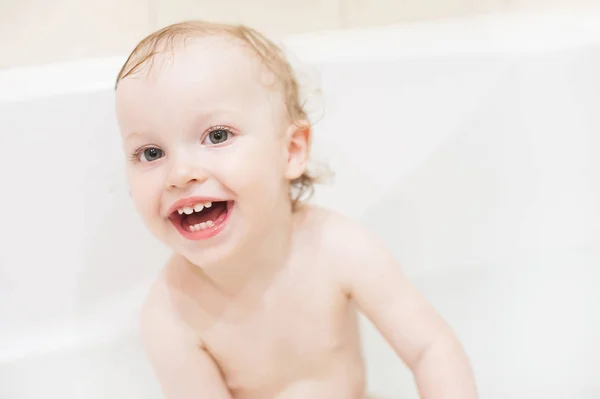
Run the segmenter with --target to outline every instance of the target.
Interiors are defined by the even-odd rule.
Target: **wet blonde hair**
[[[121,80],[131,75],[138,74],[151,69],[157,56],[173,55],[178,44],[185,44],[185,40],[212,35],[223,36],[237,39],[248,46],[262,62],[275,76],[281,88],[287,112],[292,123],[310,123],[303,102],[300,98],[300,90],[296,76],[282,49],[261,33],[247,26],[199,21],[184,21],[163,28],[144,38],[132,51],[116,78],[115,90]],[[290,193],[293,208],[302,200],[310,198],[314,191],[314,185],[319,179],[306,170],[301,176],[291,181]]]

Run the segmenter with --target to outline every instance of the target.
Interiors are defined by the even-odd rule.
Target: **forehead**
[[[143,67],[139,73],[128,77],[119,82],[117,90],[117,112],[120,120],[128,119],[145,111],[151,111],[163,114],[171,112],[180,113],[192,110],[205,111],[217,108],[252,108],[280,103],[282,99],[275,87],[275,77],[251,50],[233,38],[215,37],[197,38],[187,41],[185,45],[166,55],[158,54],[150,65]]]

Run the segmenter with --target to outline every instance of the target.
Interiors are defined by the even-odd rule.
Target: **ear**
[[[307,121],[293,123],[288,127],[286,145],[287,143],[287,157],[286,178],[289,180],[293,180],[299,177],[305,172],[308,161],[310,149],[311,127],[310,123]]]

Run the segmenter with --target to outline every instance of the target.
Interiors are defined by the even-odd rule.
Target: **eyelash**
[[[149,146],[138,147],[130,156],[130,161],[135,162],[141,162],[140,157],[144,151],[150,148],[159,148],[153,145],[147,145]],[[201,143],[203,143],[211,132],[222,130],[228,132],[228,141],[233,134],[230,128],[223,126],[214,126],[210,127],[202,137]],[[219,144],[213,144],[214,147]]]
[[[205,140],[212,132],[221,130],[227,132],[228,134],[227,139],[226,141],[230,139],[231,136],[233,136],[231,129],[225,126],[218,126],[220,125],[211,127],[207,130],[205,135],[203,135],[202,140],[202,144]],[[219,145],[217,144],[212,144],[215,145]]]
[[[140,156],[144,150],[148,148],[153,148],[151,147],[140,147],[136,149],[130,154],[129,160],[132,162],[139,162],[140,160],[139,161]]]

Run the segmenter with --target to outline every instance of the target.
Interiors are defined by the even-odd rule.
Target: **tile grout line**
[[[147,1],[148,9],[148,20],[150,31],[150,32],[154,31],[158,29],[158,22],[157,7],[156,0],[149,0]]]
[[[346,8],[346,0],[337,0],[337,13],[338,15],[337,28],[346,28],[347,23]]]

